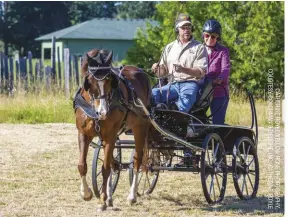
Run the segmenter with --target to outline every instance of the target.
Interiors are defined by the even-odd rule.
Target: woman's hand
[[[216,84],[222,84],[223,83],[223,79],[222,78],[218,78],[214,80],[213,83]]]

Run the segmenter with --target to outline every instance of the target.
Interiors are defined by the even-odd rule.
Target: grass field
[[[0,96],[0,123],[75,123],[74,114],[72,106],[72,97],[69,99],[65,98],[64,94],[61,90],[53,94],[39,90],[41,92],[35,92],[26,94],[23,92],[18,93],[14,97]],[[231,125],[251,126],[251,111],[249,101],[241,97],[231,97],[227,111],[226,122]],[[261,100],[256,100],[256,106],[259,126],[267,126],[267,103]]]
[[[74,124],[38,124],[34,125],[0,124],[0,169],[1,173],[0,180],[0,217],[26,216],[73,217],[99,216],[112,217],[118,216],[125,217],[145,217],[149,216],[174,217],[198,216],[202,217],[223,216],[268,216],[272,217],[283,216],[284,208],[272,211],[268,209],[268,197],[274,187],[276,192],[280,190],[281,202],[283,206],[284,194],[284,182],[283,169],[281,169],[281,176],[275,182],[280,181],[280,187],[268,185],[269,163],[277,170],[284,167],[284,157],[283,153],[284,135],[282,131],[281,136],[281,145],[280,154],[274,157],[280,159],[281,165],[277,166],[276,162],[268,162],[267,129],[260,128],[258,151],[260,167],[260,183],[257,198],[250,201],[241,201],[236,195],[231,175],[229,173],[225,199],[221,204],[213,206],[208,205],[203,195],[199,174],[166,171],[161,173],[155,189],[151,195],[140,198],[134,206],[128,206],[126,200],[129,190],[128,172],[122,170],[117,188],[113,198],[115,206],[102,213],[97,213],[96,209],[98,200],[94,197],[88,202],[82,200],[79,193],[80,180],[77,168],[78,158],[77,131]],[[88,182],[91,188],[91,165],[94,148],[90,148],[88,158]],[[124,151],[122,155],[129,156],[131,151]]]

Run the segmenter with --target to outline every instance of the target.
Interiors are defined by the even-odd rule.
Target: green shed
[[[63,60],[63,48],[69,48],[71,55],[82,55],[86,52],[94,48],[103,49],[109,49],[114,51],[114,61],[119,61],[123,60],[125,56],[127,51],[133,44],[133,40],[136,35],[138,29],[141,28],[145,30],[146,26],[146,22],[150,22],[152,25],[156,25],[158,23],[155,21],[140,19],[123,19],[101,18],[96,18],[67,28],[44,35],[35,39],[37,41],[41,41],[41,59],[50,59],[51,55],[52,43],[52,37],[55,36],[56,40],[56,52],[58,47],[60,51],[61,61]]]

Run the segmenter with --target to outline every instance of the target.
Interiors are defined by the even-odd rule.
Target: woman
[[[221,26],[219,22],[215,20],[209,20],[204,23],[203,29],[203,35],[202,35],[208,54],[208,68],[207,77],[213,80],[213,83],[222,85],[226,88],[226,92],[222,86],[218,86],[214,87],[213,100],[210,107],[213,115],[213,124],[218,124],[223,125],[225,121],[225,117],[229,99],[228,95],[229,93],[229,85],[230,65],[230,61],[229,52],[228,48],[222,46],[219,42],[221,39]]]

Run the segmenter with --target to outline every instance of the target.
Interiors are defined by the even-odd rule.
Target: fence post
[[[55,42],[56,44],[55,40],[56,40],[55,36],[52,36],[52,44],[51,55],[51,59],[52,75],[52,76],[54,80],[56,76],[55,75],[56,71],[55,70],[56,67],[54,66],[56,65],[55,62],[55,52],[56,54],[55,49]]]
[[[15,60],[15,66],[16,70],[15,77],[15,83],[17,86],[17,88],[18,90],[20,86],[19,85],[20,79],[21,81],[20,77],[19,62],[19,58]]]
[[[50,66],[46,66],[45,68],[46,82],[46,90],[47,92],[51,90],[51,79],[52,75],[50,74],[52,74],[52,70]]]
[[[9,84],[9,76],[8,63],[9,65],[8,60],[8,56],[5,55],[4,58],[4,76],[5,88],[3,89],[8,90]]]
[[[57,49],[57,53],[58,65],[58,76],[60,88],[61,88],[62,84],[62,80],[60,79],[62,79],[61,72],[61,64],[60,53],[60,49],[58,45]]]
[[[75,74],[74,72],[76,83],[76,85],[79,86],[79,72],[78,63],[78,59],[76,55],[73,56],[74,64],[74,70]]]
[[[26,76],[29,76],[29,85],[31,85],[31,83],[34,83],[34,79],[35,81],[32,71],[32,52],[30,51],[28,51],[28,66],[29,64],[28,75]]]
[[[10,97],[12,94],[13,96],[14,82],[14,71],[13,62],[13,58],[11,57],[10,56],[9,61],[10,76],[9,81],[10,79],[9,85],[9,89],[8,87]]]
[[[4,55],[1,51],[0,53],[0,91],[1,95],[3,92],[3,88],[4,84],[3,79],[4,81],[3,77],[4,79]]]
[[[68,99],[70,95],[69,83],[70,71],[70,55],[69,50],[70,49],[66,48],[64,50],[64,71],[65,87],[65,94]]]

